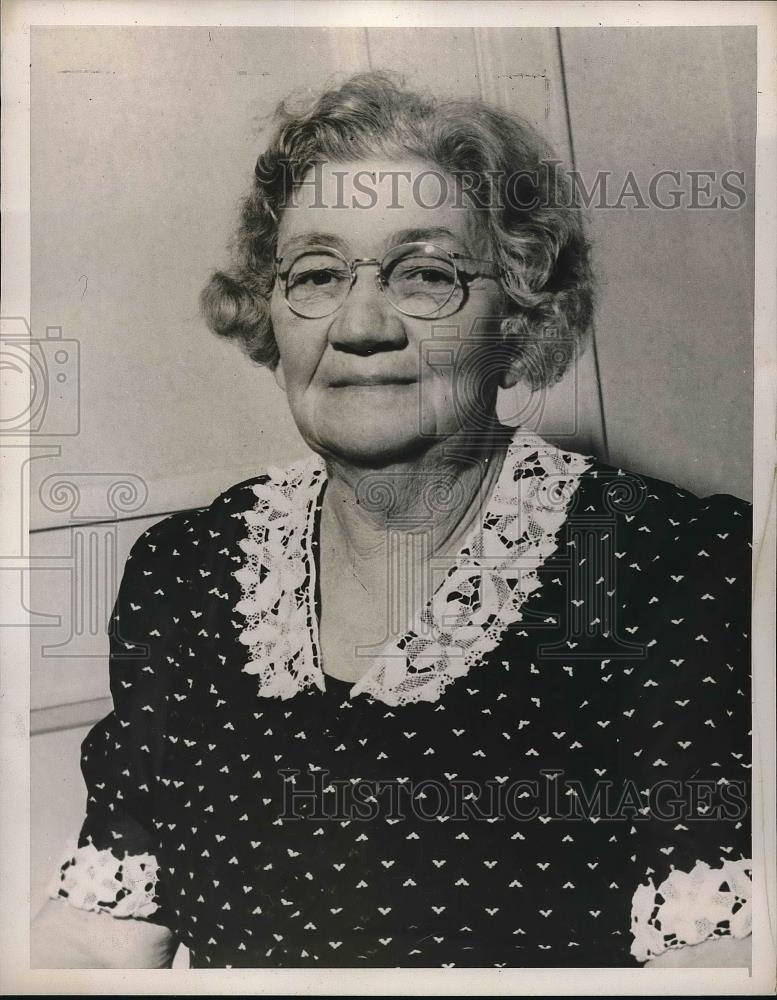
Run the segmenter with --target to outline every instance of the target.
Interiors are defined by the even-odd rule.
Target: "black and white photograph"
[[[757,397],[762,362],[756,254],[763,112],[758,53],[775,28],[764,14],[724,24],[725,3],[708,24],[565,24],[563,4],[540,4],[548,24],[503,15],[441,22],[397,15],[379,3],[376,24],[354,4],[339,18],[289,15],[233,24],[230,4],[208,4],[175,22],[176,2],[158,2],[145,22],[87,23],[87,17],[29,23],[29,297],[4,293],[0,347],[4,385],[30,384],[22,406],[3,406],[0,443],[7,485],[21,496],[25,515],[4,531],[4,633],[29,641],[29,664],[13,663],[30,714],[4,717],[4,753],[29,754],[29,785],[8,805],[29,835],[18,863],[29,892],[5,917],[29,929],[29,989],[39,992],[76,970],[255,970],[260,993],[271,970],[298,970],[298,991],[350,992],[349,969],[394,992],[413,992],[422,973],[516,975],[489,989],[521,992],[520,970],[618,970],[674,990],[688,970],[707,970],[707,991],[751,992],[773,985],[774,853],[773,770],[761,771],[774,743],[774,618],[753,616],[755,588],[773,588],[773,451],[757,449],[774,418]]]

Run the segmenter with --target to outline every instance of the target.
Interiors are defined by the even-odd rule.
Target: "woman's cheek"
[[[298,323],[289,322],[288,317],[280,317],[273,325],[277,345],[285,377],[287,394],[291,395],[297,390],[308,385],[314,376],[320,360],[322,349],[322,337],[319,331],[300,327]]]

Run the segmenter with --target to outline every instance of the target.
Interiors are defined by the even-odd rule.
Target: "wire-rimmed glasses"
[[[421,318],[435,318],[455,312],[462,304],[465,294],[465,282],[475,276],[497,277],[498,273],[495,262],[448,250],[428,242],[408,242],[390,249],[382,258],[357,258],[349,260],[335,248],[319,245],[309,246],[276,259],[276,274],[283,295],[291,310],[300,317],[312,319],[324,318],[333,314],[342,306],[356,280],[358,268],[366,265],[377,266],[376,284],[393,307],[406,316]],[[473,271],[456,261],[467,261],[490,265],[493,270],[480,267]]]

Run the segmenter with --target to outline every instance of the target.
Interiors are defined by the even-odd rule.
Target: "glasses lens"
[[[429,317],[440,313],[461,295],[461,289],[457,279],[455,265],[440,247],[409,245],[393,250],[383,262],[383,283],[388,299],[404,314],[420,317]]]
[[[294,311],[303,316],[310,318],[319,318],[329,315],[338,309],[348,293],[351,282],[351,273],[345,261],[333,253],[319,250],[310,250],[302,253],[292,260],[285,279],[285,298]]]

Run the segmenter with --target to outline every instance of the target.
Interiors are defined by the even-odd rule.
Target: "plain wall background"
[[[744,170],[749,199],[740,211],[593,210],[589,216],[602,288],[593,345],[574,374],[544,398],[504,398],[503,413],[520,414],[545,437],[703,493],[751,494],[753,191],[755,124],[755,28],[533,29],[277,29],[38,27],[32,29],[32,327],[39,338],[51,326],[79,342],[81,398],[56,400],[66,410],[78,406],[79,430],[29,464],[32,498],[32,605],[40,623],[33,636],[33,902],[36,909],[60,844],[78,823],[84,799],[75,758],[84,727],[108,711],[105,624],[126,553],[139,533],[170,510],[206,503],[230,484],[305,452],[274,379],[208,333],[197,312],[197,296],[211,269],[227,262],[226,246],[274,105],[283,97],[371,67],[400,70],[414,83],[444,94],[480,96],[521,113],[548,134],[562,158],[591,180],[597,170],[611,170],[616,194],[629,169],[644,186],[656,170]],[[110,498],[110,481],[139,483],[137,502],[117,507]]]
[[[750,29],[641,28],[561,31],[576,164],[587,176],[608,168],[621,177],[632,169],[643,191],[657,170],[744,171],[748,199],[740,210],[598,210],[590,213],[601,278],[601,296],[596,330],[604,414],[611,462],[688,487],[700,495],[725,491],[750,500],[752,493],[752,355],[754,239],[755,76],[754,31]]]

